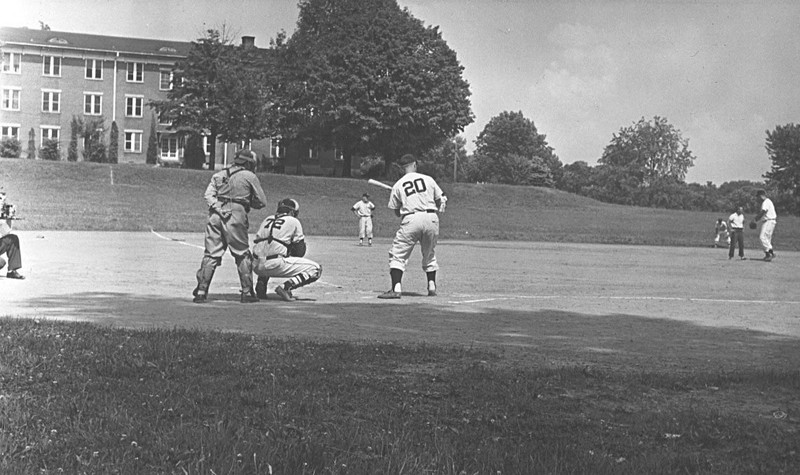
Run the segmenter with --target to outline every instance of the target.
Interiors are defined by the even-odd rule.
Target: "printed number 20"
[[[407,196],[413,195],[415,193],[420,193],[425,192],[427,188],[423,179],[421,178],[414,179],[416,180],[406,182],[403,184],[403,188],[406,195]]]

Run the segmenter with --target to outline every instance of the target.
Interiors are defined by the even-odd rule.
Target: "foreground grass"
[[[715,372],[662,373],[656,368],[637,369],[611,368],[598,372],[575,368],[510,368],[497,355],[466,350],[384,344],[321,343],[191,331],[128,331],[80,323],[54,323],[4,319],[0,323],[0,473],[190,473],[194,474],[383,473],[502,474],[559,473],[796,473],[800,468],[797,404],[800,376],[798,369],[767,369],[745,373]]]
[[[15,224],[19,230],[54,230],[157,231],[203,232],[207,212],[202,196],[212,173],[208,171],[164,169],[141,165],[52,162],[38,160],[0,159],[0,182],[26,219]],[[441,239],[509,240],[706,247],[712,243],[714,224],[720,214],[642,208],[612,205],[552,189],[498,185],[443,184],[450,199],[446,213],[441,220]],[[387,207],[388,191],[369,186],[364,180],[260,174],[260,179],[270,202],[266,209],[251,212],[251,233],[274,209],[274,203],[287,196],[299,199],[306,235],[352,236],[356,231],[356,222],[350,209],[364,191],[369,191],[376,206],[375,234],[380,237],[392,237],[399,224]],[[774,239],[776,250],[800,250],[800,218],[781,215]],[[755,231],[746,230],[746,248],[759,248]]]

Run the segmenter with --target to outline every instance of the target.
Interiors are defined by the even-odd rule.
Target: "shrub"
[[[385,166],[385,162],[382,158],[371,156],[362,158],[360,166],[360,176],[366,178],[371,178],[376,179],[382,176]]]
[[[7,158],[20,158],[21,154],[21,144],[19,140],[13,137],[7,137],[0,141],[0,157]]]
[[[44,160],[57,161],[61,161],[60,149],[60,145],[58,140],[50,139],[45,139],[40,149],[39,156]]]
[[[81,131],[82,127],[82,123],[78,117],[73,116],[71,123],[71,132],[69,145],[68,150],[67,160],[71,162],[77,162],[78,158],[78,137]]]
[[[202,169],[205,162],[205,153],[202,144],[202,136],[196,133],[192,133],[187,137],[184,155],[184,160],[183,167],[191,169]]]
[[[116,121],[112,121],[110,136],[110,140],[108,154],[108,162],[114,164],[118,163],[119,149],[119,130]]]
[[[27,153],[27,159],[34,159],[36,158],[35,135],[35,131],[32,127],[29,132],[28,146]]]

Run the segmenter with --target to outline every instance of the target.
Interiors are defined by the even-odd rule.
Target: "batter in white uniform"
[[[275,288],[276,294],[285,301],[295,300],[291,290],[313,283],[321,277],[321,265],[311,260],[304,258],[306,247],[302,226],[298,218],[299,212],[299,202],[288,198],[279,202],[276,214],[268,217],[263,221],[256,235],[253,248],[254,266],[254,271],[258,276],[258,281],[256,285],[256,294],[262,299],[266,298],[266,292],[267,282],[270,277],[283,278],[289,278],[283,285]]]
[[[408,260],[417,242],[421,244],[422,260],[422,268],[426,273],[429,296],[436,296],[436,272],[439,267],[434,253],[439,233],[439,221],[437,213],[442,203],[442,191],[433,178],[417,172],[417,161],[413,155],[408,154],[401,157],[398,163],[405,171],[405,175],[394,184],[388,206],[401,220],[401,226],[395,236],[390,253],[390,273],[392,286],[390,290],[380,295],[381,299],[399,299],[402,293],[401,281]]]

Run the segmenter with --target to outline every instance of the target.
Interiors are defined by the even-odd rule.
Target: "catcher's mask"
[[[295,199],[285,198],[278,203],[277,212],[280,214],[289,214],[295,217],[299,216],[300,205]]]

